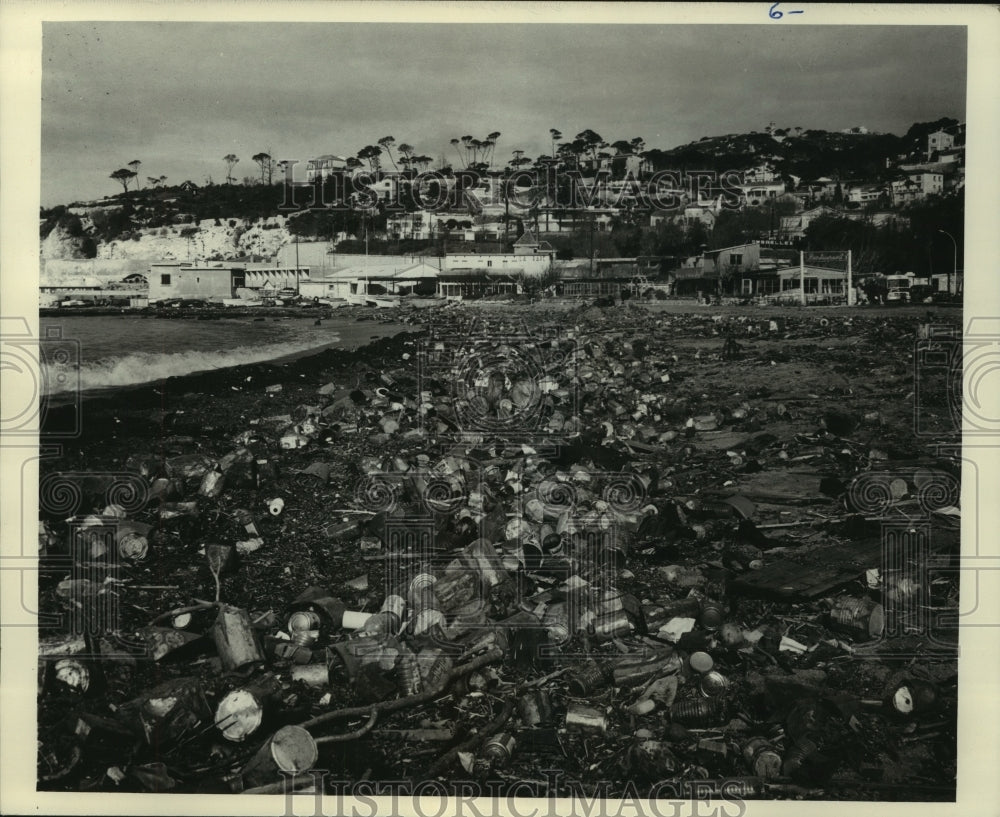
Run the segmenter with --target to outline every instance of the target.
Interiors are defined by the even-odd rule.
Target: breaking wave
[[[69,392],[130,386],[157,381],[165,378],[288,358],[319,350],[336,344],[340,337],[336,335],[325,335],[321,344],[316,344],[317,340],[237,347],[223,351],[191,350],[173,353],[142,352],[85,363],[79,366],[46,365],[45,393],[52,395],[64,394]]]

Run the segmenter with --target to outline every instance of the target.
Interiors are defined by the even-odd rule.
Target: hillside
[[[943,118],[932,122],[916,123],[901,137],[893,134],[832,132],[821,130],[784,129],[778,128],[772,131],[704,137],[697,141],[668,150],[649,150],[649,159],[655,170],[676,170],[701,169],[719,172],[727,170],[745,170],[763,163],[770,163],[781,176],[814,179],[822,176],[844,179],[861,178],[875,180],[887,175],[887,159],[894,164],[906,157],[923,158],[927,135],[937,129],[958,124],[954,119]]]
[[[81,238],[62,225],[55,226],[41,241],[41,258],[43,262],[74,259],[117,260],[226,260],[235,259],[262,260],[272,258],[281,246],[293,240],[286,228],[284,216],[274,216],[249,224],[243,221],[206,219],[189,224],[131,229],[126,236],[89,244],[93,251],[87,252],[87,235]],[[90,220],[85,208],[78,207],[80,221],[87,232]]]
[[[281,184],[199,185],[188,181],[170,188],[162,184],[121,193],[96,201],[62,205],[40,212],[41,261],[90,259],[195,260],[268,260],[296,234],[310,241],[362,234],[358,212],[315,209],[288,220],[280,210],[284,195]],[[868,133],[859,127],[848,133],[769,127],[766,131],[712,136],[667,150],[649,149],[643,154],[652,170],[688,171],[693,170],[741,171],[766,165],[785,182],[826,178],[879,182],[891,177],[897,164],[923,158],[928,132],[958,124],[954,119],[913,124],[904,136]],[[637,234],[626,245],[607,248],[614,254],[640,252],[639,228],[628,228]],[[369,224],[370,235],[376,234],[385,224],[384,213]]]

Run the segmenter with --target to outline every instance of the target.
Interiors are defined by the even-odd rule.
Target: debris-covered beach
[[[40,609],[53,624],[40,630],[38,787],[51,791],[282,792],[285,787],[343,789],[367,780],[442,786],[427,793],[469,794],[470,786],[527,796],[676,797],[771,799],[954,800],[956,776],[957,644],[960,439],[951,412],[954,366],[922,366],[921,348],[949,351],[959,315],[946,310],[687,307],[604,302],[581,305],[490,304],[395,312],[396,326],[360,348],[335,348],[277,363],[257,363],[88,396],[80,408],[80,434],[40,464]],[[45,421],[56,429],[76,407],[52,405]]]

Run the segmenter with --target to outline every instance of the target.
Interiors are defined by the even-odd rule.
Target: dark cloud
[[[304,159],[323,153],[352,153],[388,133],[430,155],[455,160],[450,138],[501,131],[498,158],[519,147],[532,156],[549,149],[548,132],[553,126],[569,137],[588,127],[611,139],[643,136],[649,146],[667,148],[706,135],[762,128],[768,124],[836,129],[856,125],[900,134],[914,121],[965,115],[966,52],[964,27],[941,27],[546,25],[114,23],[47,23],[43,29],[42,202],[47,204],[116,191],[107,174],[136,157],[143,161],[142,175],[166,175],[174,181],[224,175],[223,154],[241,155],[240,175],[252,175],[251,154],[270,148],[279,157]]]

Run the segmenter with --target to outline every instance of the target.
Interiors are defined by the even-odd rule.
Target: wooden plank
[[[806,600],[822,597],[838,587],[853,580],[870,568],[879,566],[882,558],[882,545],[880,540],[864,540],[817,550],[800,559],[782,559],[766,565],[759,570],[748,572],[734,581],[730,586],[733,592],[747,595],[789,600],[799,599]]]

